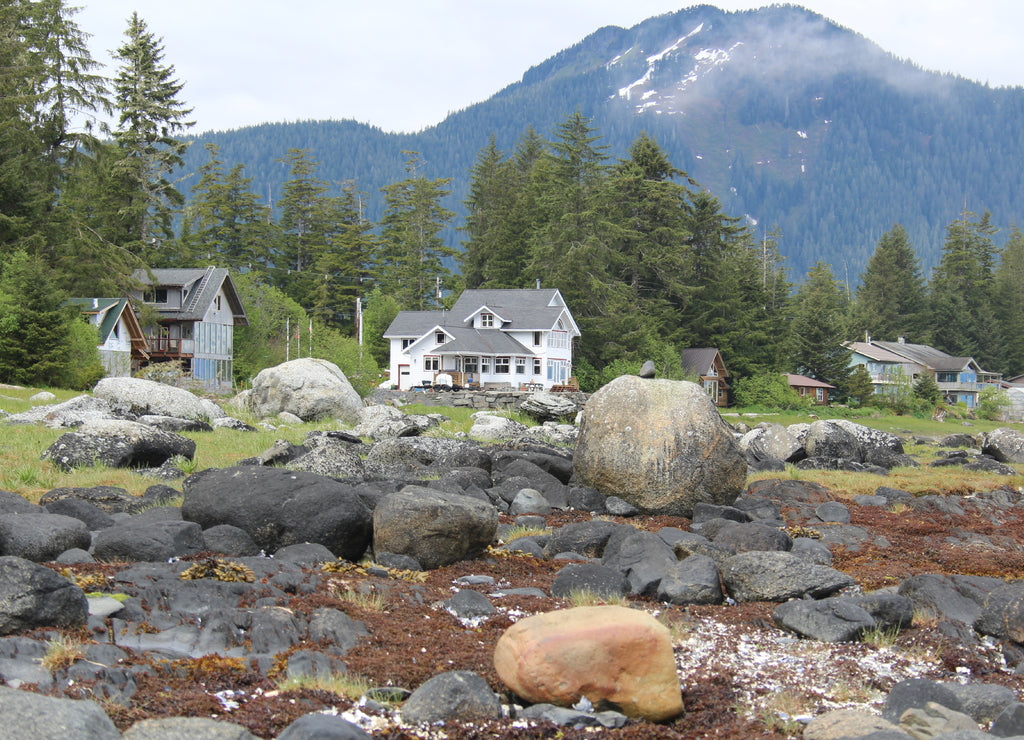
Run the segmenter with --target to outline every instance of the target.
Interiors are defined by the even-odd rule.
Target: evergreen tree
[[[411,176],[383,188],[386,202],[385,214],[381,222],[381,235],[376,256],[376,273],[382,290],[396,297],[405,310],[423,310],[441,305],[442,292],[454,286],[454,275],[446,264],[456,253],[454,249],[445,245],[441,232],[455,215],[440,203],[449,193],[450,178],[429,179],[419,173],[422,163],[417,152],[406,152],[405,170]]]
[[[842,344],[846,337],[846,323],[848,300],[836,281],[829,265],[819,261],[810,270],[795,296],[792,335],[792,363],[798,373],[836,386],[844,393],[847,386],[847,380],[852,370],[850,366],[851,351]]]
[[[684,281],[687,268],[687,244],[692,237],[687,220],[687,205],[692,193],[675,179],[686,178],[685,173],[673,166],[660,146],[645,133],[630,146],[628,159],[621,161],[611,172],[603,195],[610,222],[610,245],[614,251],[613,276],[627,286],[633,298],[644,306],[644,312],[668,325],[675,323],[674,317],[686,301],[687,291]]]
[[[511,206],[516,194],[513,190],[510,176],[510,167],[503,152],[498,150],[493,133],[487,145],[480,153],[470,173],[469,195],[464,202],[467,212],[466,221],[462,229],[469,238],[463,242],[464,249],[460,259],[464,279],[468,287],[475,288],[482,286],[486,280],[485,272],[492,269],[508,253],[505,249],[509,242],[505,226],[510,215]]]
[[[251,192],[252,178],[245,177],[243,165],[236,165],[226,175],[216,144],[208,143],[206,147],[211,159],[199,169],[199,180],[192,189],[192,197],[184,220],[189,232],[182,239],[188,251],[196,255],[198,265],[214,262],[220,266],[234,269],[267,269],[270,260],[267,229],[268,209],[260,205],[257,196]]]
[[[871,376],[864,364],[857,364],[851,373],[847,382],[847,396],[853,399],[862,406],[870,403],[874,395],[875,389]]]
[[[914,385],[913,392],[914,396],[924,401],[932,407],[938,405],[942,397],[942,392],[933,376],[927,373],[922,373]]]
[[[72,336],[73,323],[79,320],[77,309],[63,305],[67,296],[57,288],[50,270],[40,258],[20,251],[10,256],[0,274],[0,382],[39,386],[63,387],[75,370],[69,366],[70,358],[67,348]]]
[[[60,243],[66,213],[56,212],[57,200],[76,164],[97,145],[87,116],[109,109],[103,78],[92,71],[99,65],[89,55],[83,34],[71,17],[80,9],[65,6],[62,0],[13,0],[0,5],[0,182],[0,254],[22,247],[44,255],[52,264],[60,257],[53,252]],[[87,117],[83,130],[76,130],[76,118]]]
[[[541,280],[544,286],[558,288],[572,310],[583,335],[580,347],[580,355],[599,365],[602,354],[619,351],[615,345],[602,350],[602,327],[628,304],[628,297],[610,277],[615,257],[611,244],[604,202],[606,146],[597,143],[600,139],[588,120],[577,111],[556,128],[556,138],[549,146],[550,150],[535,165],[536,205],[541,222],[533,234],[527,277],[530,281]]]
[[[329,327],[355,332],[355,319],[356,299],[366,295],[365,286],[372,282],[370,266],[376,241],[370,231],[374,225],[362,217],[362,205],[366,194],[357,190],[353,181],[347,181],[343,186],[341,196],[328,200],[333,226],[329,234],[327,247],[318,254],[312,267],[317,281],[310,295],[309,310]]]
[[[854,308],[854,333],[859,336],[865,332],[877,339],[894,342],[898,337],[906,337],[912,341],[924,341],[927,321],[925,286],[920,272],[919,261],[902,226],[897,224],[881,237],[861,279]]]
[[[993,239],[996,230],[991,224],[988,212],[979,217],[965,210],[959,218],[949,225],[941,259],[932,276],[929,299],[934,346],[952,355],[974,357],[984,369],[998,371],[1003,365],[1001,353],[1003,344],[994,308],[994,272],[999,253]]]
[[[1005,349],[1004,364],[1001,370],[1008,376],[1016,376],[1024,373],[1024,233],[1018,228],[1014,226],[1003,250],[1001,260],[994,277],[994,289],[995,311],[998,318]]]
[[[184,201],[170,177],[181,164],[188,142],[176,138],[195,122],[186,120],[192,111],[179,98],[184,84],[174,79],[175,67],[163,63],[164,52],[162,41],[154,36],[137,13],[133,13],[126,28],[124,44],[113,55],[121,63],[114,85],[118,121],[114,136],[119,156],[112,164],[111,175],[123,184],[123,201],[119,210],[125,217],[123,243],[132,245],[132,250],[155,267],[166,259],[159,241],[173,238],[172,219],[174,212]]]

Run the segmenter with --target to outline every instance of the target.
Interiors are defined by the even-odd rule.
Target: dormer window
[[[495,324],[494,319],[494,314],[485,312],[480,314],[480,324],[481,328],[493,328]]]
[[[152,289],[145,292],[144,297],[144,303],[166,304],[168,301],[168,292],[166,288],[160,288],[156,289]]]
[[[446,334],[442,331],[438,331],[435,335],[435,340],[436,344],[444,344],[447,339]]]

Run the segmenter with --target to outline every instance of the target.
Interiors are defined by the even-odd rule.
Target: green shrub
[[[993,421],[1001,419],[1006,408],[1008,408],[1011,404],[1008,394],[1001,389],[991,386],[987,386],[981,391],[978,405],[976,413],[982,419]]]
[[[801,397],[788,383],[784,375],[776,372],[745,377],[737,380],[733,390],[736,405],[743,407],[761,407],[773,409],[793,410],[810,408],[812,402],[809,397]]]

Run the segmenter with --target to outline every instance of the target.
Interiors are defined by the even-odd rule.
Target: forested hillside
[[[158,38],[136,14],[130,17],[112,76],[97,70],[70,6],[17,0],[0,11],[0,362],[0,382],[88,387],[97,377],[96,337],[65,298],[125,295],[136,269],[217,265],[231,269],[250,320],[236,335],[234,372],[239,383],[290,356],[292,345],[336,361],[363,391],[379,381],[388,348],[381,335],[398,311],[450,305],[464,287],[560,289],[582,330],[572,369],[588,390],[653,358],[661,376],[680,376],[684,347],[719,347],[737,385],[779,383],[780,372],[798,372],[837,385],[840,396],[867,403],[872,385],[850,374],[846,341],[864,336],[929,343],[957,356],[974,356],[989,373],[1024,374],[1024,233],[1008,225],[1020,208],[1024,137],[1017,137],[1022,90],[995,90],[921,72],[805,11],[784,7],[731,15],[706,7],[657,18],[629,30],[607,28],[525,74],[522,82],[418,135],[390,135],[354,122],[275,124],[193,138],[187,94]],[[109,130],[82,130],[75,120],[84,110],[111,111],[116,122]],[[906,405],[909,384],[892,383],[898,397],[882,401]],[[140,305],[142,326],[156,327]]]
[[[276,199],[287,173],[276,161],[291,147],[308,149],[321,165],[321,177],[332,183],[352,180],[369,195],[368,216],[380,216],[383,200],[378,189],[402,176],[403,150],[419,151],[426,176],[452,179],[449,205],[461,218],[472,160],[493,133],[498,147],[509,150],[529,126],[549,137],[558,123],[577,110],[590,120],[613,157],[620,157],[642,131],[652,135],[673,162],[718,197],[728,214],[745,218],[762,233],[775,228],[792,277],[798,282],[815,261],[824,260],[853,287],[879,237],[896,223],[902,224],[928,272],[938,261],[946,225],[962,210],[991,213],[993,224],[1006,232],[1024,210],[1024,135],[1024,88],[996,89],[955,77],[926,72],[891,56],[866,39],[805,10],[786,6],[731,13],[704,6],[647,20],[632,29],[604,28],[526,72],[519,82],[415,135],[394,135],[350,121],[284,123],[200,135],[187,158],[186,171],[194,171],[203,160],[202,143],[216,142],[225,161],[243,163],[261,197]],[[454,245],[459,238],[449,228],[445,238]]]

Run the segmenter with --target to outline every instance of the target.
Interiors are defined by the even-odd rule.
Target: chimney
[[[904,336],[899,336],[898,339],[898,343],[901,344],[901,345],[906,343],[905,338]]]
[[[865,333],[865,343],[869,345],[871,344],[871,339],[870,335],[866,330]]]
[[[98,298],[93,298],[92,301],[92,308],[94,309],[98,309]]]

